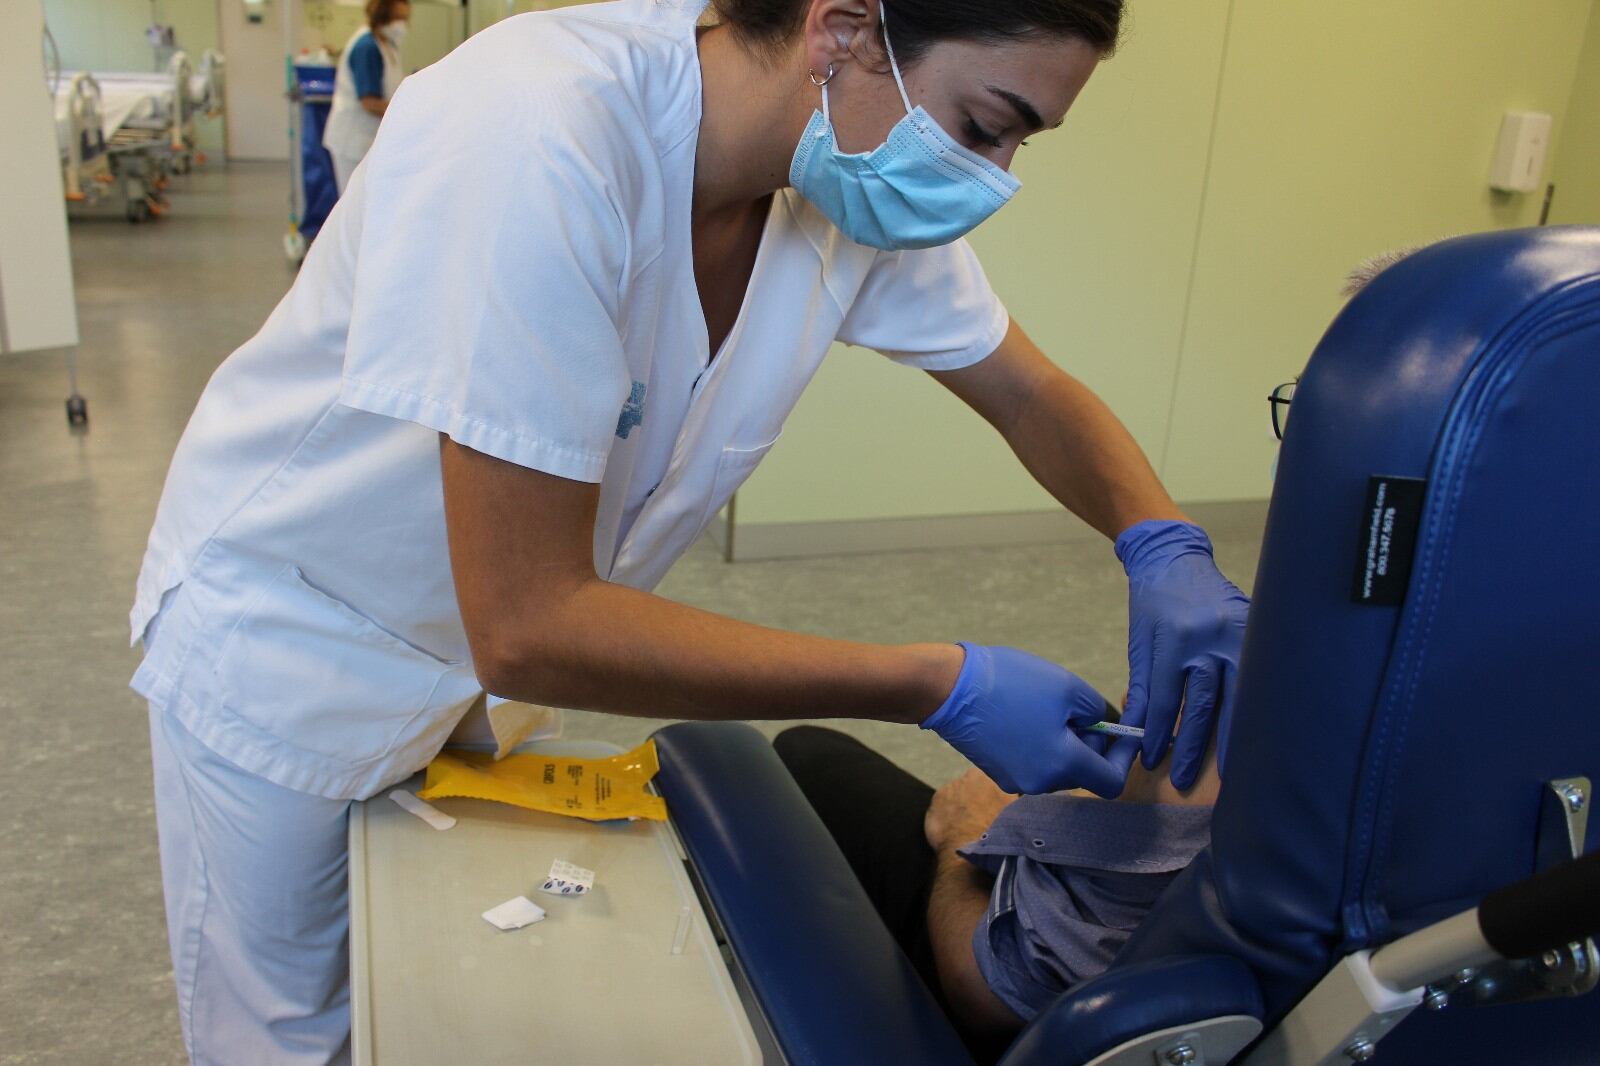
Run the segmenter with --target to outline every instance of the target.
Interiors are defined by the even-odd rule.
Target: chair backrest
[[[1173,954],[1223,953],[1245,961],[1258,977],[1271,1026],[1343,953],[1381,943],[1476,904],[1487,891],[1532,874],[1541,790],[1547,779],[1582,774],[1600,781],[1600,298],[1600,228],[1565,227],[1475,235],[1432,245],[1389,268],[1352,300],[1326,333],[1300,381],[1285,434],[1247,633],[1226,773],[1209,848],[1173,885],[1115,962],[1116,967]],[[1554,1047],[1589,1038],[1587,1061],[1600,1061],[1600,1003],[1587,996],[1537,1014],[1571,1023]],[[1510,1007],[1476,1008],[1504,1033]]]

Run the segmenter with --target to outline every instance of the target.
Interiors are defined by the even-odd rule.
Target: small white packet
[[[555,895],[572,896],[585,894],[592,889],[595,881],[595,872],[558,859],[554,861],[547,879],[541,886],[541,891]]]
[[[518,896],[483,913],[482,917],[491,924],[504,931],[519,929],[542,920],[547,916],[545,910],[524,896]]]
[[[389,794],[389,798],[407,811],[418,817],[437,830],[447,830],[457,825],[457,820],[406,790],[402,788],[393,790]]]

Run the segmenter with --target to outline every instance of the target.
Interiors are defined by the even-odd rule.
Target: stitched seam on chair
[[[1363,805],[1366,816],[1361,824],[1362,861],[1359,873],[1361,887],[1355,898],[1363,924],[1362,937],[1367,943],[1387,929],[1387,912],[1378,901],[1386,884],[1379,858],[1388,854],[1395,778],[1414,706],[1420,666],[1425,660],[1442,590],[1432,578],[1447,571],[1465,476],[1482,435],[1484,416],[1506,383],[1540,341],[1576,327],[1567,319],[1539,324],[1535,318],[1500,346],[1498,339],[1488,346],[1501,348],[1494,365],[1475,367],[1476,382],[1468,385],[1471,395],[1461,400],[1446,418],[1446,438],[1437,449],[1446,477],[1434,479],[1433,500],[1444,500],[1445,513],[1435,509],[1429,520],[1427,542],[1438,547],[1423,554],[1416,587],[1426,591],[1416,610],[1425,614],[1415,624],[1403,617],[1396,664],[1385,672],[1397,680],[1387,687],[1379,711],[1375,764]]]
[[[1366,943],[1387,926],[1387,914],[1379,899],[1387,883],[1379,859],[1387,854],[1391,837],[1395,782],[1419,682],[1442,592],[1433,577],[1447,570],[1465,478],[1482,436],[1487,415],[1494,410],[1515,372],[1541,343],[1592,325],[1596,308],[1591,300],[1583,300],[1575,307],[1561,307],[1561,301],[1596,278],[1592,275],[1576,278],[1549,294],[1515,322],[1508,338],[1494,337],[1483,346],[1485,350],[1500,349],[1493,366],[1478,366],[1469,372],[1468,396],[1458,400],[1446,417],[1445,435],[1429,465],[1430,475],[1443,468],[1448,485],[1434,477],[1429,498],[1445,501],[1443,513],[1430,504],[1427,533],[1416,549],[1420,567],[1412,582],[1427,598],[1416,607],[1426,614],[1414,623],[1408,614],[1400,619],[1400,641],[1385,675],[1396,680],[1384,683],[1372,746],[1375,764],[1362,792],[1357,838],[1356,890],[1345,898],[1358,906],[1363,927],[1355,939]],[[1347,916],[1346,943],[1351,942]]]
[[[1464,495],[1466,478],[1487,427],[1488,418],[1498,411],[1506,390],[1537,349],[1550,340],[1569,335],[1600,320],[1600,315],[1588,314],[1583,308],[1557,312],[1562,317],[1533,330],[1490,374],[1468,423],[1467,438],[1451,457],[1455,467],[1448,502],[1449,511],[1441,525],[1436,568],[1441,575],[1447,572],[1458,528],[1457,518]],[[1418,625],[1416,654],[1406,678],[1394,742],[1384,770],[1373,844],[1373,858],[1387,854],[1392,830],[1393,785],[1404,748],[1420,681],[1420,670],[1427,657],[1442,594],[1442,585],[1435,584],[1430,591],[1427,617]],[[1385,867],[1377,864],[1369,881],[1369,896],[1376,898],[1386,886]]]
[[[1387,835],[1380,830],[1381,816],[1390,808],[1385,799],[1392,790],[1390,720],[1401,711],[1394,706],[1401,699],[1411,674],[1412,646],[1419,633],[1410,610],[1402,609],[1389,662],[1385,664],[1373,732],[1368,738],[1356,805],[1355,846],[1347,858],[1345,883],[1340,914],[1345,927],[1342,940],[1347,950],[1371,942],[1373,926],[1386,924],[1380,908],[1375,907],[1374,858]],[[1480,346],[1483,351],[1499,350],[1501,365],[1520,354],[1527,338],[1557,324],[1540,318],[1547,313],[1545,304],[1558,304],[1570,290],[1594,279],[1586,275],[1554,290]],[[1419,590],[1428,590],[1430,576],[1437,568],[1434,554],[1427,550],[1439,535],[1438,512],[1428,504],[1426,535],[1420,540],[1415,554],[1421,562],[1412,582]],[[1462,422],[1459,413],[1468,401],[1458,397],[1446,415],[1445,433],[1453,433]],[[1445,443],[1437,444],[1427,466],[1431,475],[1440,456],[1452,457],[1457,453]],[[1467,388],[1477,390],[1489,371],[1478,365],[1469,374]],[[1437,502],[1442,487],[1436,478],[1429,500]],[[1351,929],[1352,919],[1360,923],[1360,928]],[[1423,610],[1419,599],[1415,611]]]
[[[1442,525],[1437,562],[1438,574],[1447,572],[1459,528],[1458,518],[1467,478],[1491,416],[1498,412],[1507,387],[1543,344],[1581,330],[1596,321],[1577,308],[1529,335],[1517,350],[1492,371],[1494,379],[1485,384],[1482,396],[1472,412],[1466,441],[1454,451],[1453,462],[1456,467],[1450,489],[1450,511]],[[1394,755],[1404,751],[1419,683],[1419,667],[1427,657],[1440,602],[1440,586],[1436,586],[1429,600],[1429,612],[1418,628],[1418,646],[1412,669],[1406,680],[1402,709],[1395,737]],[[1394,800],[1391,787],[1399,760],[1395,757],[1387,768],[1389,778],[1379,803],[1379,813],[1384,816]],[[1382,845],[1388,845],[1390,819],[1379,815],[1378,826]],[[1380,873],[1373,881],[1374,891],[1383,886]]]

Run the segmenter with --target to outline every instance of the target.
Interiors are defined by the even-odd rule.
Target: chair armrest
[[[666,727],[655,734],[661,769],[655,781],[710,903],[775,1038],[790,1064],[881,1066],[885,1062],[970,1066],[972,1061],[947,1018],[881,920],[834,841],[764,736],[742,722],[689,722]]]
[[[1124,1043],[1153,1032],[1194,1024],[1208,1019],[1235,1016],[1262,1018],[1262,997],[1252,972],[1242,963],[1226,955],[1179,956],[1114,968],[1068,991],[1031,1022],[1001,1060],[1001,1066],[1027,1066],[1087,1063]]]

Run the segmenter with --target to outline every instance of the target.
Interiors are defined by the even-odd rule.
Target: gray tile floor
[[[81,388],[90,400],[91,425],[86,435],[69,434],[64,417],[65,366],[61,352],[0,359],[0,799],[0,1064],[181,1063],[160,896],[144,708],[124,684],[136,664],[125,622],[139,560],[171,451],[212,368],[257,327],[293,278],[281,254],[287,190],[285,169],[270,165],[214,167],[173,190],[173,212],[156,224],[133,228],[118,217],[78,221],[71,227],[81,324]],[[1068,664],[1110,695],[1125,687],[1125,585],[1109,549],[1086,544],[940,551],[727,565],[704,543],[674,569],[661,590],[667,596],[757,622],[851,639],[888,642],[968,638],[1016,645]],[[960,771],[962,759],[929,733],[880,723],[841,724],[931,783]],[[1259,548],[1259,515],[1213,530],[1223,568],[1248,589]],[[659,722],[573,713],[566,733],[632,745]]]

